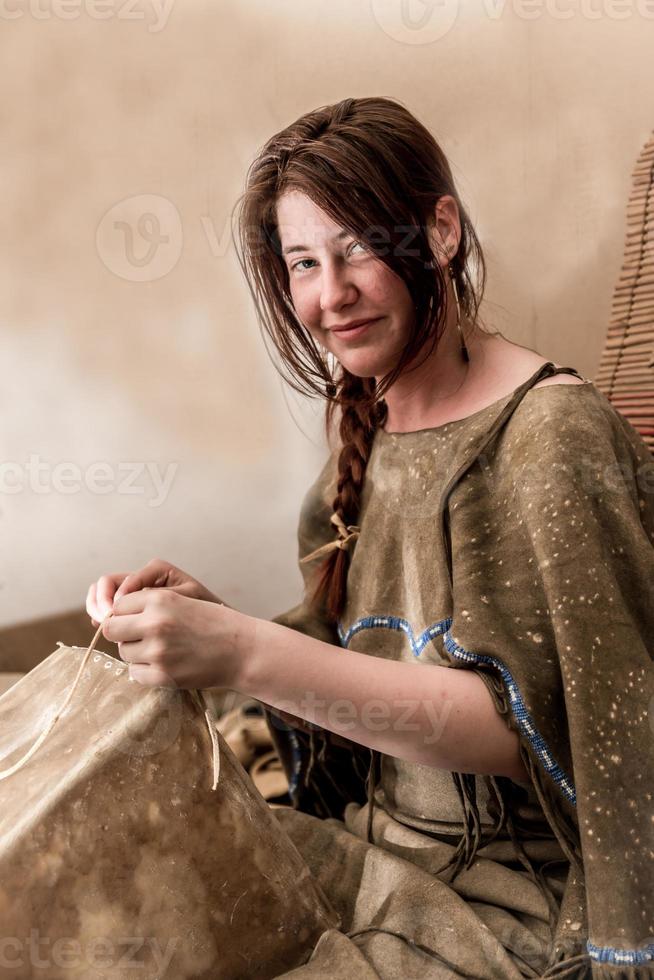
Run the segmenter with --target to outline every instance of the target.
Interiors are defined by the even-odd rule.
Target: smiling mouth
[[[356,326],[346,329],[332,329],[333,334],[344,339],[353,338],[362,334],[367,330],[381,318],[377,317],[366,321]]]

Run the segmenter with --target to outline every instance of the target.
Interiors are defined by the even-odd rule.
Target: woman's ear
[[[435,257],[434,262],[438,261],[441,266],[445,268],[457,252],[461,236],[461,227],[458,206],[452,195],[443,195],[438,201],[434,211],[434,215],[428,226],[428,233],[431,247]]]

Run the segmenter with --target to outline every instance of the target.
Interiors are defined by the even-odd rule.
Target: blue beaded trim
[[[444,648],[456,658],[465,662],[492,665],[500,672],[508,690],[510,705],[520,731],[529,741],[540,763],[570,803],[576,806],[576,794],[573,784],[555,760],[542,736],[538,731],[525,705],[516,682],[507,667],[498,659],[491,656],[472,653],[457,645],[449,633],[450,619],[444,639]]]
[[[416,639],[412,628],[405,619],[391,616],[368,616],[360,619],[345,632],[340,624],[337,628],[341,645],[347,647],[352,637],[362,629],[383,628],[402,631],[408,636],[414,655],[418,656],[430,640],[440,634],[444,634],[443,646],[452,656],[464,662],[476,664],[490,664],[499,671],[508,689],[510,705],[520,731],[529,741],[540,763],[569,802],[576,806],[576,795],[574,786],[569,778],[554,759],[542,735],[538,732],[521,696],[519,689],[508,668],[498,659],[492,656],[476,654],[468,651],[456,644],[449,633],[452,622],[452,618],[447,618],[429,627]]]
[[[289,793],[292,798],[296,797],[298,790],[302,766],[302,761],[301,752],[296,732],[289,729],[288,736],[292,754],[292,770],[291,777],[289,781]]]
[[[587,948],[591,958],[595,962],[629,966],[634,965],[641,965],[650,962],[654,960],[654,943],[650,943],[646,947],[636,950],[625,950],[612,947],[603,947],[597,946],[588,941]]]
[[[449,625],[450,620],[444,620],[428,628],[416,639],[412,628],[408,621],[399,617],[389,616],[375,617],[370,615],[359,620],[345,633],[339,623],[337,627],[341,645],[347,647],[352,637],[361,630],[373,628],[384,628],[403,632],[407,635],[413,652],[416,657],[420,655],[425,646],[435,637],[445,632]]]

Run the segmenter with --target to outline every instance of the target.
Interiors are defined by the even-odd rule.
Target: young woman
[[[89,588],[86,610],[112,640],[138,683],[196,688],[224,685],[268,705],[271,730],[290,778],[294,807],[275,811],[342,918],[341,931],[325,933],[297,978],[522,977],[645,977],[654,961],[652,882],[652,654],[654,631],[654,467],[645,443],[590,381],[484,328],[478,313],[486,277],[482,251],[444,155],[431,135],[399,102],[361,97],[311,111],[268,141],[250,169],[240,209],[239,254],[263,326],[280,354],[280,369],[290,385],[325,400],[330,455],[304,501],[299,526],[300,564],[306,587],[303,602],[268,623],[227,606],[193,577],[159,559],[130,574],[105,575]]]

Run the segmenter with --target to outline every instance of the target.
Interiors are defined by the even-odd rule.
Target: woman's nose
[[[351,303],[357,297],[357,289],[351,278],[347,268],[323,268],[321,281],[320,304],[322,312],[337,311],[344,305]]]

